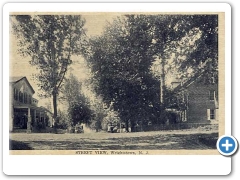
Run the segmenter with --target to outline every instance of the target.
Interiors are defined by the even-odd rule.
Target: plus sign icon
[[[229,156],[233,155],[236,151],[238,147],[238,143],[236,139],[232,136],[228,136],[224,135],[225,136],[222,136],[218,139],[217,144],[217,148],[220,153],[225,156]]]

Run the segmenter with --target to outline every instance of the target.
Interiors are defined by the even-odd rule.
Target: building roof
[[[33,88],[25,76],[17,76],[15,77],[10,77],[9,82],[12,84],[14,84],[18,82],[23,79],[25,79],[28,85],[31,89],[34,94],[35,92]]]
[[[204,73],[205,72],[200,72],[202,73],[198,73],[193,76],[190,78],[179,84],[173,91],[175,92],[183,88],[187,88],[189,86],[202,76]]]
[[[54,114],[48,109],[46,107],[40,106],[39,108],[48,112],[52,115]]]
[[[197,73],[191,77],[187,79],[186,78],[177,86],[173,89],[173,92],[176,92],[180,90],[188,88],[189,86],[200,79],[205,77],[206,73],[207,73],[206,70],[202,70],[204,71],[201,71]]]
[[[23,76],[16,76],[14,77],[10,77],[9,83],[10,82],[11,83],[15,83],[19,81],[25,77]]]

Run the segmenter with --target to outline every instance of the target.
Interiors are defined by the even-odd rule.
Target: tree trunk
[[[164,55],[162,55],[162,59],[161,64],[162,70],[160,82],[160,102],[163,108],[164,110],[165,108],[165,100],[164,102],[165,98],[165,59]]]
[[[161,83],[160,88],[160,102],[163,107],[165,106],[164,98],[165,96],[165,79],[164,75],[161,75],[161,80],[160,85]]]
[[[57,123],[58,123],[57,120],[57,95],[56,91],[53,91],[52,96],[53,94],[53,112],[54,110],[53,115],[54,124],[54,128],[56,131]]]
[[[126,132],[129,132],[129,120],[126,120],[125,127]]]

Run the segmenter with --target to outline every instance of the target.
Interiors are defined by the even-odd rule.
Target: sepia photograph
[[[224,134],[225,91],[224,52],[224,12],[181,13],[145,12],[71,12],[66,13],[60,12],[10,12],[9,17],[9,73],[9,154],[72,154],[95,155],[145,155],[168,154],[218,154],[216,144],[219,137]]]

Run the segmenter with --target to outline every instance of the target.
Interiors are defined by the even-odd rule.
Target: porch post
[[[13,131],[14,121],[14,109],[13,105],[10,105],[9,118],[10,118],[9,125],[9,129],[11,133]]]
[[[32,109],[28,108],[28,116],[27,129],[27,133],[31,133],[31,128],[32,130],[31,125],[31,115],[30,110]]]
[[[44,121],[43,119],[44,123],[43,121],[44,125],[44,129],[46,127],[46,123],[45,116],[45,112],[43,112],[44,114],[43,118],[44,116]]]
[[[36,109],[34,109],[34,113],[33,122],[33,126],[35,127],[37,122],[36,121]]]
[[[216,115],[215,120],[217,120],[218,122],[219,118],[219,109],[215,109],[215,117]]]
[[[41,111],[39,111],[39,122],[41,122]]]

